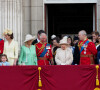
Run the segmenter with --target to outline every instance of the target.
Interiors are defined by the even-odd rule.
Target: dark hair
[[[73,43],[73,41],[71,37],[72,36],[69,36],[67,37],[71,39],[71,46],[75,45]]]
[[[9,35],[12,40],[14,38],[13,33],[10,35],[8,34],[7,33],[8,37]]]
[[[3,56],[6,57],[7,60],[5,61],[8,61],[7,55],[6,54],[2,54],[0,57],[0,62],[2,62],[2,60],[1,60]]]
[[[78,36],[74,36],[73,41],[78,40],[79,40]]]
[[[55,40],[56,40],[58,44],[60,40],[59,37],[55,37],[55,39],[54,37],[52,41]]]
[[[38,32],[39,36],[41,33],[45,33],[45,31],[43,30],[39,30]]]
[[[95,31],[93,31],[92,34],[96,34],[94,35],[99,36],[99,32]]]

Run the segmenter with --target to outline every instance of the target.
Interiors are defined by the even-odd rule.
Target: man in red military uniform
[[[2,39],[0,39],[0,54],[4,53],[3,52],[4,46],[4,40]]]
[[[40,36],[40,42],[36,44],[36,52],[38,60],[38,65],[50,65],[50,61],[52,65],[53,63],[53,58],[51,49],[51,45],[46,42],[47,41],[47,37],[45,33],[42,33]]]
[[[97,51],[94,43],[87,38],[87,35],[85,30],[81,30],[78,35],[79,35],[80,42],[78,44],[79,49],[80,53],[80,65],[90,65],[96,63],[94,62],[94,58],[97,54]]]

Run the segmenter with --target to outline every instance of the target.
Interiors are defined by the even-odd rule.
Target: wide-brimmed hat
[[[59,44],[62,45],[62,44],[67,45],[69,44],[65,38],[61,39]]]
[[[25,38],[25,41],[23,42],[26,42],[30,40],[34,40],[35,38],[36,37],[29,34],[27,34]]]
[[[12,33],[12,30],[9,29],[5,29],[3,35],[8,35],[6,34],[12,35],[13,31]]]

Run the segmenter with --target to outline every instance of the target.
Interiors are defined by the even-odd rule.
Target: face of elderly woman
[[[27,45],[31,45],[33,41],[34,40],[29,40],[28,42],[27,40]]]
[[[67,47],[67,45],[63,44],[61,46],[62,51],[63,49],[64,51]]]

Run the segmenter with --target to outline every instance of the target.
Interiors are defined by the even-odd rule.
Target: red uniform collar
[[[42,43],[42,42],[39,43],[43,44],[47,44],[47,42]]]

